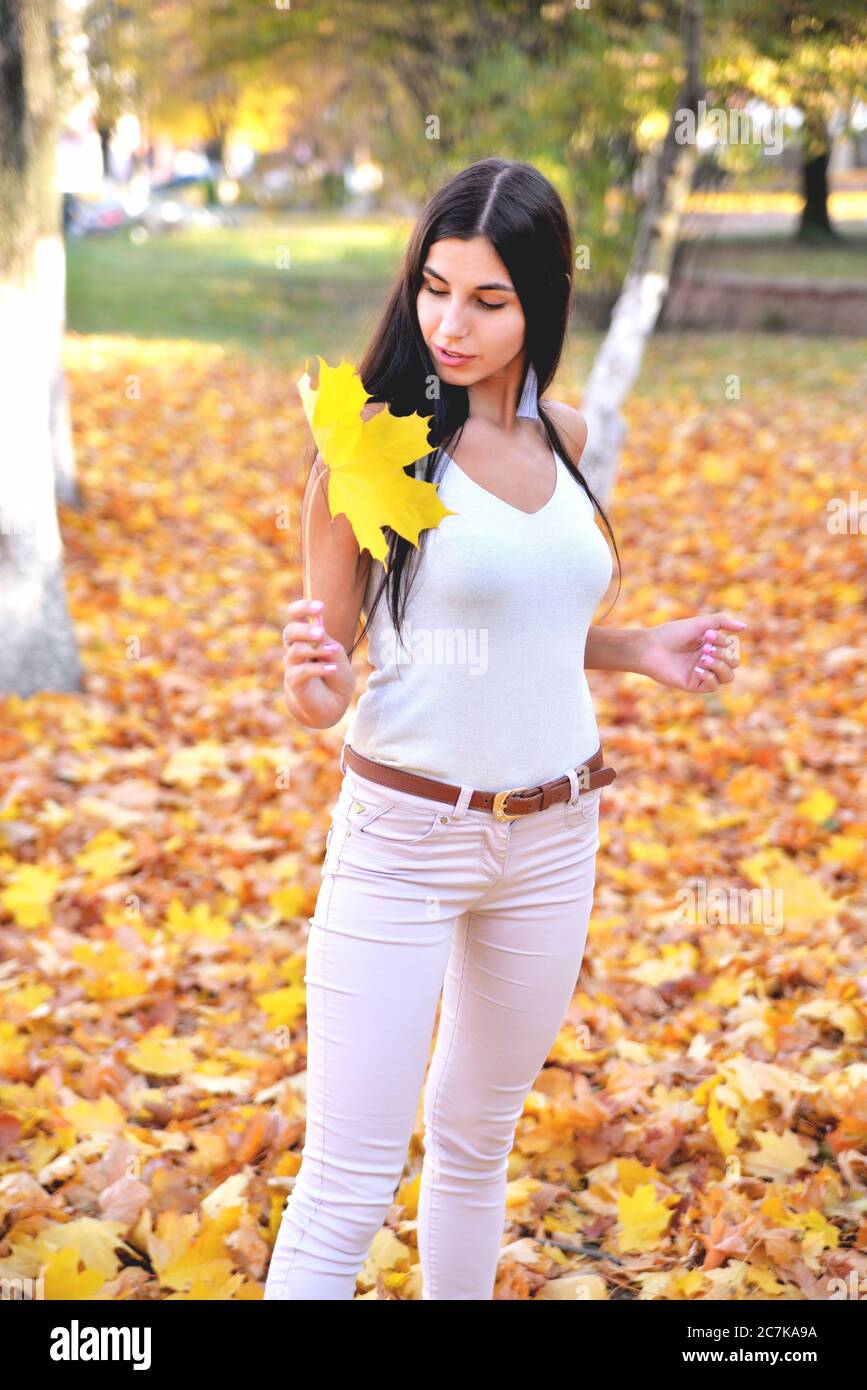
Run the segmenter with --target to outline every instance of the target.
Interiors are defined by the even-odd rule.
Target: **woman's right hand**
[[[345,713],[355,689],[355,678],[345,648],[325,632],[321,616],[322,602],[312,599],[299,599],[289,604],[290,619],[283,631],[284,653],[284,697],[291,714],[310,727],[323,728],[333,726]]]

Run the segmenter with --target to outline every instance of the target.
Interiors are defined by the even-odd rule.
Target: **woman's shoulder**
[[[571,460],[577,468],[586,443],[588,428],[585,418],[575,407],[543,397],[540,402],[548,412],[570,450]]]

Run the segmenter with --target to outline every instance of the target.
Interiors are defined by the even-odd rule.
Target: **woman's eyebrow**
[[[514,289],[511,285],[498,282],[489,282],[476,287],[477,290],[499,290],[514,293]],[[427,273],[446,284],[449,284],[445,277],[435,270],[432,266],[425,264],[422,268],[423,272]]]

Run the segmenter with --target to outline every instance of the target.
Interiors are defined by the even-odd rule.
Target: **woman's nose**
[[[452,301],[449,305],[443,308],[440,323],[440,332],[442,336],[457,339],[463,336],[465,330],[461,308]]]

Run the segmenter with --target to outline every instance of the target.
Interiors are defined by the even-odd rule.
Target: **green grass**
[[[221,343],[251,354],[263,352],[283,361],[296,361],[318,351],[327,357],[355,354],[375,325],[377,313],[400,260],[408,229],[404,221],[350,219],[320,214],[295,214],[290,217],[264,217],[259,224],[232,229],[184,230],[133,244],[125,232],[67,242],[67,328],[80,333],[117,333],[137,337],[182,338]]]
[[[867,235],[844,229],[840,233],[840,241],[819,245],[801,243],[786,235],[763,235],[734,237],[710,232],[705,239],[686,241],[682,251],[681,268],[687,270],[768,277],[803,278],[813,280],[840,279],[867,281]]]
[[[735,374],[740,380],[740,403],[748,409],[752,405],[812,400],[825,417],[861,416],[867,387],[867,338],[786,334],[683,330],[656,333],[648,343],[631,397],[654,400],[681,397],[713,407],[727,404],[726,383]],[[582,385],[590,370],[601,335],[570,335],[552,393],[554,399],[565,393],[570,402],[579,404]]]
[[[68,327],[75,332],[190,339],[219,344],[252,356],[264,354],[293,371],[318,352],[334,365],[343,357],[356,362],[377,322],[389,287],[399,268],[410,227],[406,219],[359,219],[319,212],[264,216],[259,224],[230,229],[173,233],[135,245],[123,234],[68,242]],[[865,388],[865,340],[766,333],[704,333],[693,330],[655,334],[648,346],[633,395],[652,397],[686,392],[710,405],[724,400],[725,380],[734,372],[740,377],[742,398],[757,391],[816,398],[826,407],[858,408],[848,394],[854,382]],[[743,239],[735,243],[718,238],[702,249],[714,268],[800,274],[810,265],[838,266],[839,273],[864,275],[867,270],[867,243],[854,241],[847,251],[792,248],[784,238]],[[553,392],[577,401],[602,335],[572,330]]]

